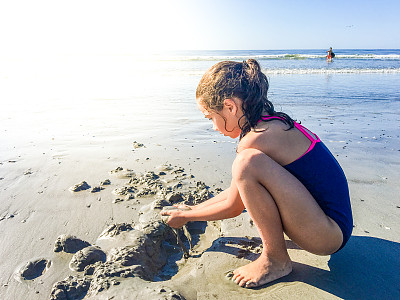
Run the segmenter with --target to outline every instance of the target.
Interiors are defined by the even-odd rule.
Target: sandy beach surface
[[[196,203],[229,186],[231,165],[235,156],[236,142],[217,135],[195,109],[194,99],[184,110],[193,110],[193,117],[186,118],[172,103],[168,109],[156,102],[140,106],[128,100],[96,100],[90,101],[60,102],[21,106],[17,103],[7,103],[2,122],[1,135],[4,142],[0,147],[0,299],[300,299],[400,299],[400,187],[400,111],[399,102],[388,102],[376,109],[373,104],[336,105],[306,105],[294,116],[319,135],[337,158],[348,177],[355,223],[352,237],[344,249],[331,256],[316,256],[302,250],[286,238],[294,269],[290,275],[256,289],[242,289],[226,278],[226,272],[253,260],[261,250],[257,231],[246,212],[233,219],[211,222],[195,222],[188,224],[193,246],[190,250],[188,239],[181,231],[177,233],[191,256],[185,258],[173,232],[160,220],[159,211],[164,206],[179,202]],[[287,103],[283,106],[296,113],[296,108]],[[198,77],[187,79],[195,85]]]

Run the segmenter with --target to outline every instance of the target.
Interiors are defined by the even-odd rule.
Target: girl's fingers
[[[181,210],[191,210],[191,207],[185,204],[177,204],[173,206]]]

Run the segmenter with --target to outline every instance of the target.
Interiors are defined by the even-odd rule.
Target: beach
[[[201,53],[152,58],[128,56],[74,56],[35,58],[17,58],[1,61],[4,67],[0,73],[0,133],[0,299],[60,299],[69,292],[76,299],[280,299],[398,299],[400,295],[400,224],[400,138],[400,53],[366,53],[354,51],[341,55],[339,50],[332,65],[327,65],[323,55],[299,51],[272,53]],[[196,107],[195,89],[203,73],[218,60],[229,59],[242,60],[248,56],[259,58],[270,82],[270,99],[277,109],[287,113],[317,134],[338,160],[348,178],[354,221],[353,234],[345,248],[330,256],[317,256],[300,249],[286,237],[289,253],[294,263],[292,274],[257,289],[242,289],[227,279],[225,273],[254,259],[261,249],[257,231],[246,211],[234,219],[211,222],[194,222],[188,226],[193,238],[191,256],[186,259],[167,227],[161,222],[155,228],[147,226],[157,218],[165,199],[172,205],[176,200],[199,201],[229,187],[232,163],[235,157],[238,141],[219,135]],[[63,250],[54,252],[56,242],[61,235],[71,235],[86,245],[98,246],[101,250],[96,269],[71,270],[71,261],[76,253]],[[40,262],[30,276],[20,271],[30,262]],[[142,255],[138,261],[126,262],[132,253]],[[84,180],[90,188],[80,190],[75,186]],[[125,249],[116,252],[116,246]]]

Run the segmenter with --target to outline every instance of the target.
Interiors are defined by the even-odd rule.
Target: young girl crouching
[[[275,111],[273,105],[267,98],[269,83],[256,60],[250,59],[243,62],[225,61],[217,63],[204,74],[196,90],[197,103],[204,116],[212,121],[214,129],[227,136],[240,139],[235,160],[232,167],[232,179],[230,187],[216,196],[201,204],[194,206],[189,210],[169,210],[161,213],[169,216],[168,223],[171,227],[178,228],[190,221],[210,221],[230,218],[240,215],[245,208],[255,224],[262,240],[263,250],[260,256],[254,261],[233,271],[233,280],[242,287],[257,287],[289,274],[292,270],[292,263],[287,251],[283,233],[304,250],[320,255],[328,255],[336,252],[344,246],[350,237],[353,226],[352,215],[347,180],[337,161],[316,135],[290,118],[287,114]]]

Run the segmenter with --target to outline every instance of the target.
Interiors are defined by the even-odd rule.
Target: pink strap
[[[272,119],[276,119],[283,120],[283,118],[276,116],[261,116],[261,119],[256,123],[260,123],[259,122],[268,120]]]
[[[311,144],[307,151],[301,156],[299,158],[303,157],[305,155],[312,150],[317,142],[320,142],[320,140],[318,136],[312,132],[307,129],[307,128],[296,122],[294,122],[295,127],[307,137],[311,142]],[[283,120],[283,118],[276,116],[261,116],[261,118],[257,123],[268,120],[272,119],[276,119]],[[314,139],[313,135],[312,137],[310,133],[312,133],[315,137]]]
[[[311,144],[307,151],[301,156],[299,158],[303,157],[305,155],[312,150],[317,142],[320,142],[320,140],[318,136],[310,131],[315,137],[314,139],[307,131],[309,131],[308,129],[301,125],[295,122],[295,127],[303,133],[311,142]]]

